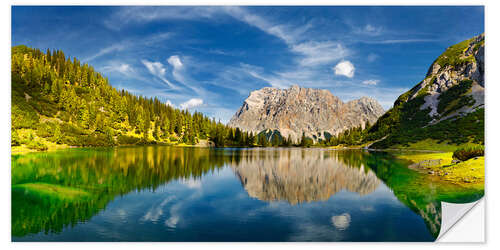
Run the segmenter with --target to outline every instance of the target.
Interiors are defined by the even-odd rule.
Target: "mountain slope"
[[[287,89],[279,89],[267,87],[262,89],[251,92],[241,107],[232,118],[228,125],[234,127],[238,127],[245,131],[251,131],[257,133],[266,130],[278,130],[282,136],[286,138],[290,137],[293,141],[297,142],[301,137],[303,133],[308,137],[315,140],[319,138],[324,139],[332,135],[336,135],[341,132],[350,128],[362,126],[364,127],[367,122],[371,123],[375,122],[377,118],[383,114],[384,110],[376,100],[366,97],[344,103],[340,99],[333,95],[327,90],[304,88],[295,85]]]
[[[62,51],[50,51],[46,53],[24,46],[14,46],[12,50],[12,83],[12,136],[11,145],[17,150],[44,150],[50,147],[56,148],[67,146],[103,146],[154,143],[174,143],[181,142],[194,145],[199,139],[206,139],[218,124],[213,120],[197,112],[191,113],[185,110],[179,110],[156,99],[135,96],[125,91],[118,91],[111,86],[105,77],[86,64],[82,64],[75,58],[67,58]]]
[[[482,34],[452,46],[436,59],[430,67],[424,80],[402,95],[395,101],[394,106],[381,117],[370,129],[366,141],[384,138],[371,146],[375,148],[400,147],[428,139],[459,145],[460,144],[472,142],[484,145],[484,34]]]

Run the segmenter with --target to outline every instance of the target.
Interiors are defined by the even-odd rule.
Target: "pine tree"
[[[280,140],[278,135],[277,134],[273,134],[271,135],[272,141],[272,146],[279,146],[280,144]]]

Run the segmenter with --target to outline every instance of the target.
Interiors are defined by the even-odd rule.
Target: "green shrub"
[[[70,118],[71,115],[66,111],[60,111],[56,117],[62,120],[62,121],[69,122]]]
[[[48,147],[44,144],[38,141],[32,140],[34,141],[30,141],[27,145],[28,148],[31,149],[42,151],[44,151],[48,149]]]
[[[12,130],[11,131],[11,146],[19,146],[21,144],[18,132],[16,132],[18,131],[14,129]]]
[[[39,117],[34,108],[26,102],[25,98],[16,93],[12,93],[12,97],[11,120],[12,124],[12,128],[35,128],[39,121]]]
[[[125,135],[118,135],[117,138],[118,144],[123,145],[130,145],[137,144],[139,142],[140,138],[136,137],[129,136]]]
[[[484,146],[477,146],[473,147],[470,147],[460,148],[453,153],[453,159],[457,159],[462,161],[466,161],[467,160],[475,157],[484,156]]]
[[[37,135],[44,138],[49,138],[54,136],[54,132],[56,128],[58,125],[52,122],[46,122],[44,123],[40,123],[36,132]]]

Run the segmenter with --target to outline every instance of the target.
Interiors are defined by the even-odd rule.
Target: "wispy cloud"
[[[212,7],[198,7],[194,6],[186,7],[176,7],[160,8],[153,6],[136,6],[132,7],[122,7],[108,18],[104,20],[104,25],[108,28],[114,30],[120,30],[123,26],[127,25],[144,23],[161,20],[176,19],[187,20],[205,18],[211,18],[215,13],[219,12],[220,8]]]
[[[294,84],[294,83],[283,77],[278,77],[275,75],[271,75],[264,73],[262,68],[260,67],[247,64],[241,64],[241,66],[242,70],[253,77],[264,81],[268,84],[274,87],[279,88],[286,88]]]
[[[298,60],[301,66],[314,66],[322,64],[329,63],[336,61],[345,57],[349,54],[349,50],[343,46],[339,43],[330,41],[325,41],[321,42],[315,41],[310,41],[297,44],[292,46],[292,51],[293,51],[304,56]]]
[[[258,15],[250,13],[246,9],[239,7],[228,7],[230,6],[223,8],[224,12],[237,19],[248,24],[257,28],[269,34],[282,39],[286,43],[290,45],[297,43],[297,37],[301,35],[313,26],[309,24],[299,27],[292,28],[283,24],[275,24]]]
[[[101,49],[95,54],[83,59],[83,61],[89,62],[99,57],[115,52],[121,51],[125,49],[128,46],[128,42],[123,42],[121,43],[117,43]]]
[[[367,40],[361,41],[362,43],[373,44],[390,44],[409,43],[434,42],[438,42],[441,40],[437,39],[386,39],[384,40]]]
[[[117,52],[121,52],[121,51],[133,49],[139,46],[156,44],[166,40],[172,37],[172,33],[166,32],[156,33],[151,35],[139,38],[133,39],[128,39],[121,41],[115,43],[107,47],[102,48],[98,52],[83,59],[83,61],[89,62],[106,55]]]
[[[381,81],[379,80],[372,79],[368,80],[364,80],[362,83],[362,84],[367,85],[376,85]]]
[[[167,61],[173,68],[172,74],[174,78],[175,79],[180,82],[184,82],[185,80],[182,74],[181,73],[182,67],[183,69],[183,64],[180,59],[178,55],[173,55],[168,58]]]
[[[166,78],[166,70],[164,66],[161,62],[153,62],[146,60],[141,60],[141,61],[151,74],[161,80],[173,89],[177,89],[177,87],[168,80]]]
[[[361,27],[354,27],[353,32],[356,34],[364,35],[369,36],[378,36],[382,34],[383,32],[383,27],[370,24],[366,24],[366,25],[360,28]]]
[[[252,13],[245,8],[236,6],[226,6],[224,7],[184,7],[166,8],[159,11],[155,8],[146,7],[136,8],[124,8],[111,18],[122,25],[133,22],[138,23],[150,22],[159,20],[174,19],[191,19],[212,18],[218,15],[227,15],[256,28],[272,36],[279,38],[289,47],[290,51],[299,56],[298,63],[302,66],[315,66],[326,63],[330,63],[345,57],[349,54],[349,50],[339,42],[329,41],[316,41],[312,38],[305,35],[313,26],[311,21],[303,25],[295,26],[289,24],[277,23],[270,21],[264,17]]]
[[[129,64],[125,63],[120,63],[114,62],[110,64],[103,67],[102,68],[103,71],[108,72],[118,72],[122,74],[127,76],[131,76],[135,73],[135,69]]]

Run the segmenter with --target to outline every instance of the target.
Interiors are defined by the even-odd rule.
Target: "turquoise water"
[[[45,153],[35,153],[12,156],[12,241],[433,241],[439,233],[441,216],[440,201],[467,202],[481,198],[483,190],[473,190],[441,182],[407,168],[407,163],[395,159],[386,153],[361,151],[341,151],[321,149],[284,148],[226,149],[184,148],[159,146],[89,149],[74,149]]]

